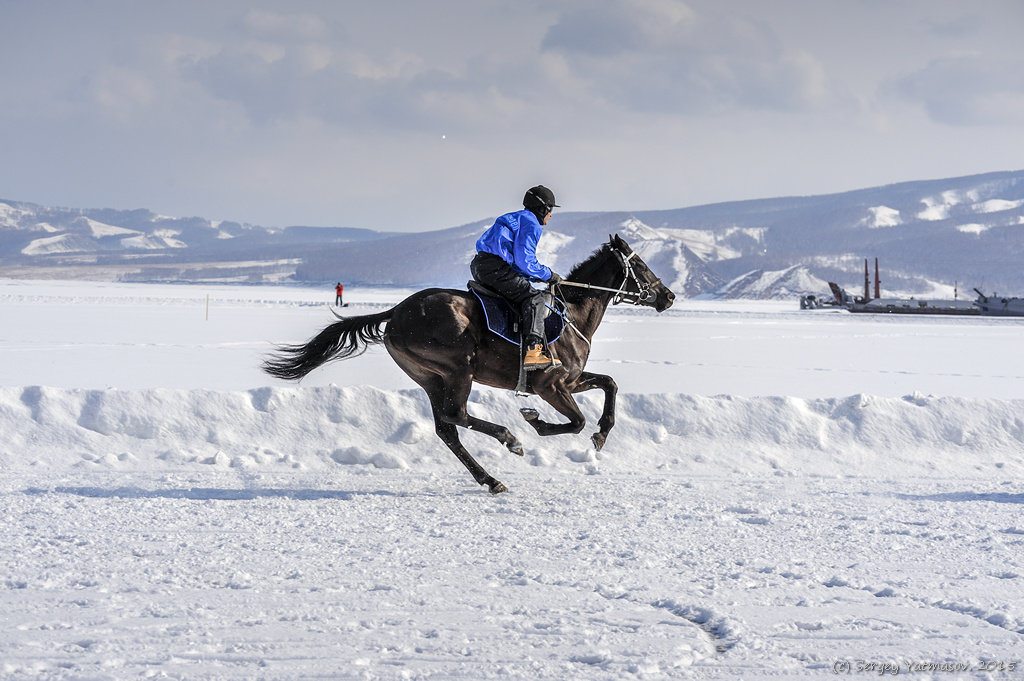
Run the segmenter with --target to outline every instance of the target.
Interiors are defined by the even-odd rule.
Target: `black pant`
[[[470,268],[475,280],[499,293],[513,304],[520,311],[525,342],[529,345],[544,342],[544,322],[548,314],[548,294],[532,287],[530,282],[499,256],[479,251],[471,263]]]

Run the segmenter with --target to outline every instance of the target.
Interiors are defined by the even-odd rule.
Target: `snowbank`
[[[861,395],[830,399],[710,397],[676,394],[620,394],[616,425],[603,452],[588,446],[602,404],[597,393],[579,396],[590,422],[582,435],[539,438],[516,412],[525,403],[539,408],[547,420],[562,419],[538,399],[518,400],[503,392],[475,391],[468,406],[473,415],[509,426],[528,449],[524,463],[484,435],[462,430],[463,441],[495,475],[521,465],[613,472],[667,470],[705,474],[764,473],[865,476],[922,474],[958,477],[1008,468],[1001,475],[1024,471],[1024,400],[916,397],[890,398]],[[0,388],[0,463],[6,470],[39,466],[60,472],[84,466],[126,470],[234,468],[323,470],[338,466],[365,466],[382,469],[439,467],[466,474],[435,435],[425,394],[418,390],[382,390],[371,387],[260,388],[244,391],[152,389],[135,391],[67,389],[34,386]]]

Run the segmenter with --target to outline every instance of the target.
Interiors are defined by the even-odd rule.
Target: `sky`
[[[906,181],[1024,168],[1024,53],[1019,48],[1024,6],[1019,0],[593,0],[274,1],[0,0],[0,198],[74,208],[143,208],[174,217],[197,216],[269,226],[304,225],[359,227],[387,231],[425,231],[470,223],[517,209],[528,186],[546,184],[566,211],[632,211],[676,208],[754,198],[830,193]]]

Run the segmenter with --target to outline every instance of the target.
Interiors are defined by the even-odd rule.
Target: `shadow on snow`
[[[898,498],[910,500],[918,500],[942,502],[973,502],[984,501],[996,503],[1019,504],[1024,504],[1024,493],[990,493],[968,492],[953,492],[929,495],[916,495],[900,494],[894,495]]]
[[[349,500],[361,496],[378,496],[405,497],[409,494],[384,491],[350,491],[303,489],[235,489],[196,487],[183,489],[143,489],[135,487],[104,488],[100,487],[55,487],[51,489],[37,488],[28,488],[23,492],[29,495],[41,495],[53,493],[67,494],[91,498],[149,499],[153,498],[172,499],[243,501],[265,498],[281,498],[306,501],[315,500]]]

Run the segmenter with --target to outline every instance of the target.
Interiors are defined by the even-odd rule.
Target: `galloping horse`
[[[472,474],[475,480],[495,494],[507,491],[507,487],[488,473],[461,444],[456,427],[470,428],[493,437],[514,454],[524,455],[522,444],[506,427],[468,415],[467,404],[473,383],[536,394],[569,420],[568,424],[543,422],[535,409],[520,409],[525,419],[541,436],[582,432],[586,420],[572,394],[598,388],[605,393],[604,408],[591,442],[600,450],[614,424],[617,386],[610,376],[584,371],[593,337],[610,303],[626,302],[649,306],[660,312],[672,306],[675,296],[618,234],[573,269],[555,293],[564,303],[566,328],[552,347],[563,365],[547,370],[534,370],[525,375],[525,382],[520,382],[520,348],[488,330],[482,305],[472,292],[433,288],[415,293],[386,312],[347,318],[331,324],[303,345],[283,346],[262,365],[266,372],[281,379],[298,380],[326,362],[361,354],[369,344],[383,343],[393,360],[428,394],[437,434]]]

